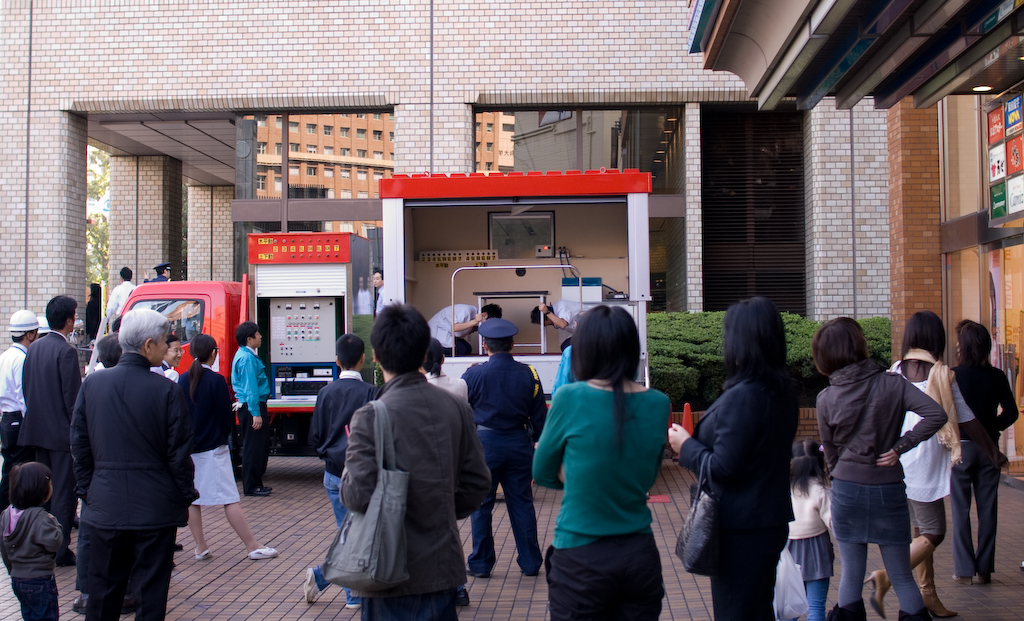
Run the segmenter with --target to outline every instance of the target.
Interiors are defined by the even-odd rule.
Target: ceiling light
[[[988,92],[992,90],[992,86],[983,85],[979,85],[981,86],[976,86],[971,89],[975,92]]]
[[[672,118],[665,119],[669,122],[674,122],[678,119],[674,117],[670,117]],[[1023,57],[1022,59],[1024,59]]]
[[[659,154],[664,154],[665,152],[664,150],[660,150],[655,153]]]

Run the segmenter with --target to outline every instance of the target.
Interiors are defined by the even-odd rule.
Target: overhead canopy
[[[910,95],[917,107],[928,107],[948,95],[987,93],[997,95],[1015,87],[1024,80],[1024,3],[1020,0],[705,0],[692,2],[688,50],[703,52],[705,69],[728,71],[741,78],[761,109],[775,109],[784,98],[794,98],[799,109],[811,109],[825,96],[835,96],[839,108],[849,108],[871,95],[877,108],[888,108]]]

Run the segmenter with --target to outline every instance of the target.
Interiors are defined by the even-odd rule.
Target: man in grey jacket
[[[466,582],[465,562],[457,522],[478,508],[490,489],[490,475],[468,403],[427,382],[418,369],[422,365],[430,339],[428,324],[419,312],[407,305],[390,305],[378,314],[371,335],[375,361],[381,365],[385,382],[377,398],[387,406],[392,421],[397,468],[410,474],[405,519],[409,581],[386,591],[352,592],[363,598],[363,621],[382,619],[433,620],[456,621],[456,588]],[[343,503],[350,511],[365,512],[376,483],[377,473],[374,434],[374,410],[370,404],[354,412],[341,489]]]

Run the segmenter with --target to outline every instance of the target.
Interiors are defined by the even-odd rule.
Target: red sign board
[[[248,260],[250,264],[345,263],[350,262],[350,233],[267,233],[263,234],[248,234]]]
[[[1000,107],[988,113],[988,143],[993,144],[1004,139],[1004,130],[1003,111],[1001,105]]]
[[[1024,138],[1018,136],[1006,142],[1006,158],[1007,176],[1015,174],[1024,171]]]

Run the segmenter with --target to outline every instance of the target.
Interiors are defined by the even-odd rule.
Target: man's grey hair
[[[151,339],[158,343],[166,340],[169,327],[169,321],[163,314],[151,309],[137,309],[129,311],[123,315],[118,337],[123,353],[139,353],[147,341]]]

